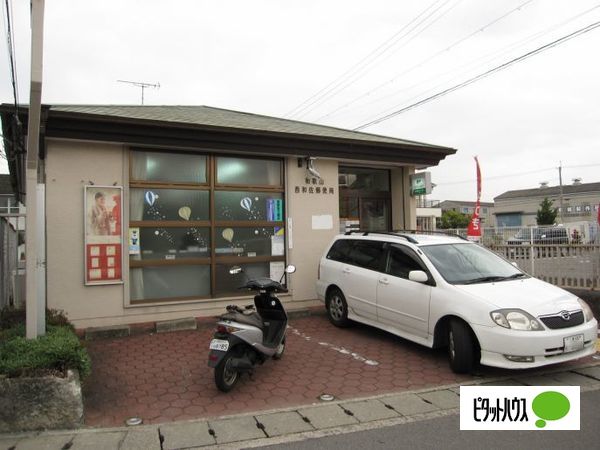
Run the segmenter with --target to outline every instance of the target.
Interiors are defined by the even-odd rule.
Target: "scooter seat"
[[[232,311],[220,316],[220,320],[229,320],[248,325],[258,327],[256,328],[262,329],[263,325],[262,319],[255,311],[250,314],[244,314],[236,311]]]

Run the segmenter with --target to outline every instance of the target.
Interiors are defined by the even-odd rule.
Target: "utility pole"
[[[564,224],[563,215],[564,210],[563,203],[563,193],[562,172],[562,161],[559,161],[559,165],[558,169],[559,173],[559,184],[560,188],[559,193],[559,200],[560,210],[559,208],[560,213],[559,215],[561,224]]]
[[[38,216],[38,169],[41,105],[43,62],[43,34],[44,0],[31,0],[31,76],[27,139],[26,172],[26,338],[32,339],[45,334],[45,301],[38,293],[38,267],[42,262],[38,260],[38,229],[42,218]]]
[[[141,88],[141,105],[144,105],[144,90],[149,87],[157,89],[161,88],[160,87],[160,83],[153,84],[141,82],[131,81],[121,80],[117,80],[117,82],[126,83]]]

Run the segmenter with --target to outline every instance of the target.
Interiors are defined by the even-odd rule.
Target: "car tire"
[[[461,374],[472,372],[478,360],[478,348],[473,334],[469,326],[465,322],[455,319],[450,321],[448,329],[448,354],[449,364],[453,372]]]
[[[327,313],[328,317],[332,324],[338,327],[346,327],[351,323],[347,317],[348,313],[348,308],[346,300],[342,292],[337,288],[332,288],[327,295],[326,303]]]
[[[216,387],[223,392],[229,392],[236,384],[240,377],[240,373],[236,370],[231,368],[231,360],[234,356],[233,352],[228,352],[215,369],[214,375]]]

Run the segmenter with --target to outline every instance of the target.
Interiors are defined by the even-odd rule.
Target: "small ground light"
[[[134,426],[141,425],[143,421],[143,419],[138,417],[130,417],[132,418],[128,418],[125,422],[127,426]]]
[[[319,400],[327,402],[332,401],[336,398],[333,395],[329,394],[323,394],[319,396]]]

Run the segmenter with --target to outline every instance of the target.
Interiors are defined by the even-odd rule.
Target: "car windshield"
[[[419,247],[426,255],[446,281],[452,284],[472,284],[508,280],[527,277],[527,275],[517,268],[494,253],[476,244],[450,244],[423,246]]]

